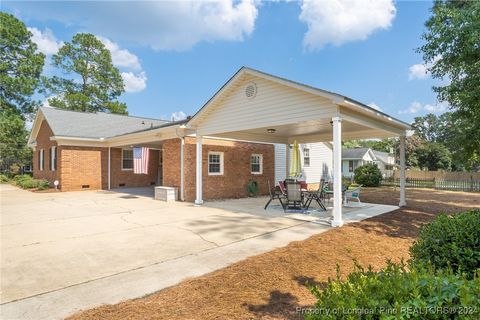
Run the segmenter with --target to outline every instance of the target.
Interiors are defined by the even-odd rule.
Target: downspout
[[[112,189],[111,188],[111,147],[108,147],[108,166],[107,164],[108,172],[108,190]]]
[[[185,140],[184,136],[179,135],[178,132],[178,127],[176,130],[176,135],[179,137],[180,141],[180,200],[183,201],[184,201],[184,150]]]

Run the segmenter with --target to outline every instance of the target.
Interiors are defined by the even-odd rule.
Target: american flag
[[[149,148],[143,147],[134,147],[133,150],[134,173],[137,174],[148,174],[149,152]]]

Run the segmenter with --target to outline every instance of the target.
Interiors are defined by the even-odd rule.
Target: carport
[[[400,206],[406,205],[405,188],[405,142],[406,130],[410,129],[410,125],[364,104],[344,96],[288,80],[248,68],[242,67],[193,117],[184,127],[196,134],[196,205],[202,205],[202,137],[213,137],[291,145],[295,140],[299,143],[333,142],[333,179],[334,197],[332,226],[339,226],[343,225],[341,190],[342,177],[341,168],[341,140],[400,137]]]

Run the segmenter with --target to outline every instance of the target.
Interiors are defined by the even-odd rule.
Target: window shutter
[[[38,169],[41,170],[41,150],[39,150],[38,153]]]
[[[52,148],[49,148],[49,170],[51,171],[53,169],[52,166],[52,150],[53,152]]]
[[[57,170],[57,153],[58,155],[57,151],[57,147],[55,147],[54,152],[54,161],[53,166],[54,164],[54,169]]]

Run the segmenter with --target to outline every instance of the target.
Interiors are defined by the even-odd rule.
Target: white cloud
[[[427,66],[424,64],[413,64],[409,69],[409,73],[408,78],[409,80],[420,79],[425,79],[429,74]]]
[[[430,62],[426,64],[415,64],[409,67],[409,71],[408,80],[423,79],[425,79],[430,76],[430,70],[434,64],[440,60],[441,59],[441,55],[439,55],[434,57],[433,61]]]
[[[176,121],[183,120],[187,118],[187,116],[183,111],[179,111],[177,112],[173,112],[170,117],[170,118],[172,121]]]
[[[414,100],[409,107],[403,110],[399,111],[399,114],[412,114],[417,113],[423,110],[424,111],[431,113],[441,113],[447,110],[449,106],[446,102],[442,102],[435,104],[426,104],[424,105],[419,102],[415,101]]]
[[[32,34],[32,41],[36,43],[39,51],[47,55],[52,55],[58,52],[58,51],[63,44],[62,42],[57,40],[50,29],[45,29],[43,32],[38,29],[34,27],[29,27],[28,29]]]
[[[140,70],[141,68],[140,62],[137,56],[126,49],[121,49],[118,44],[105,37],[97,36],[98,39],[102,41],[106,48],[111,52],[113,64],[119,67],[131,68],[135,70]]]
[[[425,110],[431,113],[442,113],[447,110],[449,106],[448,103],[444,102],[442,102],[434,105],[426,104],[424,107]]]
[[[253,32],[258,13],[257,6],[260,1],[252,0],[214,0],[210,1],[108,1],[77,2],[73,1],[62,2],[61,6],[53,2],[32,3],[26,4],[19,2],[14,5],[26,15],[42,19],[56,20],[68,25],[78,25],[83,29],[95,34],[101,34],[116,41],[149,46],[157,50],[188,50],[199,42],[229,41],[242,41]]]
[[[125,91],[128,92],[138,92],[144,90],[146,87],[147,77],[144,71],[141,72],[137,74],[136,74],[132,72],[122,72],[121,75],[123,79],[125,87]]]
[[[388,29],[391,25],[396,13],[396,9],[392,0],[342,0],[312,1],[304,0],[301,6],[301,13],[299,17],[301,21],[307,24],[308,30],[305,35],[303,41],[304,48],[308,50],[317,50],[329,43],[337,46],[350,41],[364,40],[377,29]]]
[[[368,104],[368,106],[379,111],[382,111],[382,108],[378,106],[375,102],[372,102]]]

